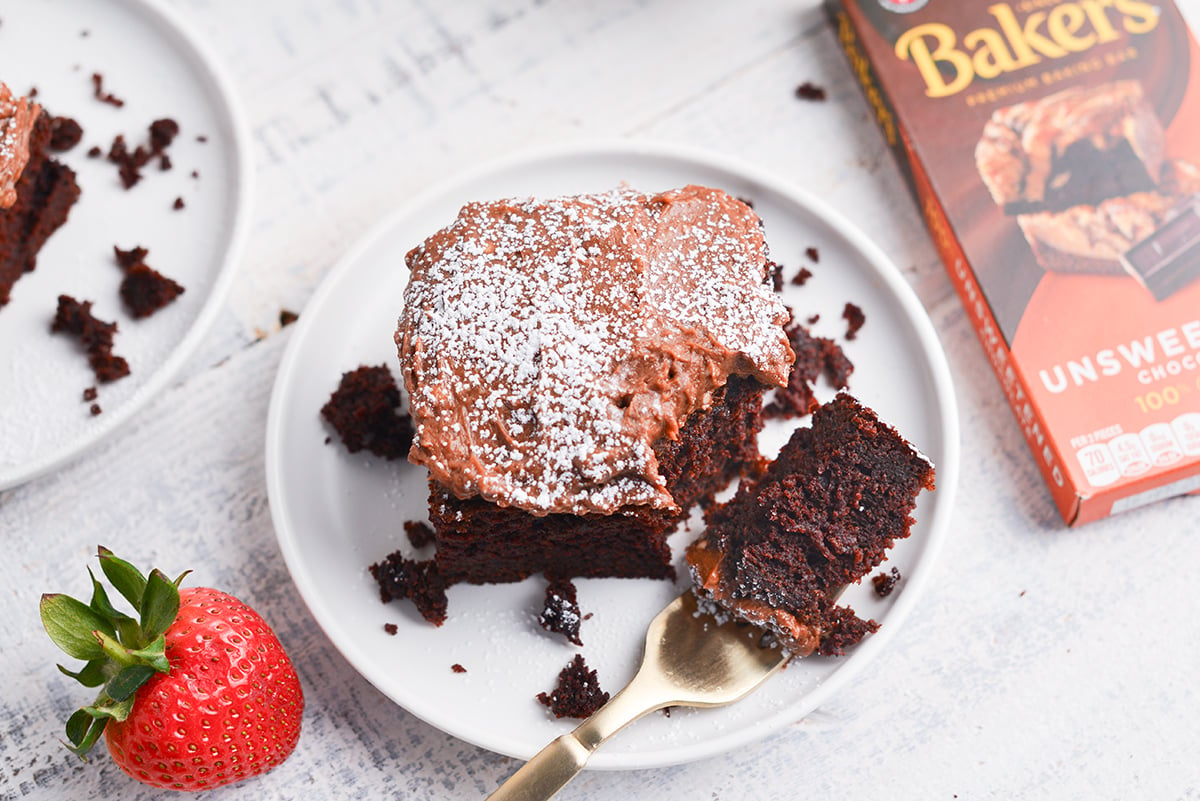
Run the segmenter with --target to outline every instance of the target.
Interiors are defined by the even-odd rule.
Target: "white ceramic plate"
[[[428,493],[423,469],[345,452],[318,415],[343,372],[364,364],[387,363],[397,375],[392,337],[406,280],[405,252],[452,219],[465,201],[512,196],[565,194],[608,189],[621,182],[653,191],[691,183],[708,184],[751,200],[764,221],[772,255],[785,265],[788,279],[805,263],[804,248],[816,245],[820,259],[807,286],[786,285],[785,297],[801,319],[820,313],[815,333],[843,339],[843,305],[850,300],[865,309],[866,325],[845,350],[857,366],[850,387],[937,463],[939,488],[920,499],[914,535],[895,549],[890,560],[906,579],[883,601],[866,586],[852,588],[848,600],[860,613],[879,619],[883,628],[842,659],[811,658],[796,662],[749,698],[728,708],[653,714],[624,731],[596,753],[589,765],[598,768],[647,768],[697,759],[748,743],[797,720],[841,687],[885,644],[925,583],[949,519],[958,468],[957,416],[947,365],[930,323],[900,274],[872,244],[807,194],[761,173],[708,154],[627,143],[546,152],[494,166],[424,195],[378,227],[331,272],[300,317],[277,377],[268,420],[266,464],[271,508],[280,544],[295,583],[321,626],[350,662],[387,696],[436,727],[491,750],[526,759],[575,723],[551,718],[533,696],[553,687],[558,671],[580,650],[606,689],[614,693],[632,677],[640,657],[646,623],[683,588],[660,580],[577,580],[580,606],[594,616],[582,625],[582,650],[542,631],[535,621],[545,588],[540,576],[515,585],[455,586],[449,590],[449,620],[439,629],[422,621],[408,603],[383,606],[366,567],[396,549],[410,550],[401,523],[424,519]],[[795,423],[763,432],[764,452],[774,453]],[[677,559],[694,532],[671,538]],[[384,632],[385,622],[399,625],[395,637]],[[468,672],[451,672],[456,662]]]
[[[85,131],[81,144],[57,157],[75,170],[82,192],[67,221],[42,248],[36,270],[17,280],[10,301],[0,312],[0,489],[14,486],[64,463],[127,422],[168,381],[197,346],[216,317],[233,274],[248,219],[251,172],[248,136],[227,81],[203,47],[166,7],[144,0],[0,0],[0,77],[16,94],[38,89],[37,100],[52,114],[74,117]],[[97,384],[80,346],[67,335],[49,334],[59,293],[94,302],[95,316],[118,324],[114,352],[130,361],[131,375],[110,384]],[[122,273],[113,261],[112,246],[149,248],[148,264],[185,286],[184,294],[149,318],[134,321],[117,294]],[[167,151],[174,166],[166,172],[153,163],[143,170],[143,180],[129,191],[122,189],[115,164],[86,154],[93,145],[107,152],[116,134],[123,134],[131,148],[147,140],[149,123],[164,116],[176,119],[182,131]],[[93,98],[92,73],[101,73],[105,89],[125,101],[120,109]],[[81,393],[96,384],[101,414],[93,417]],[[181,211],[171,207],[178,196],[186,203]]]

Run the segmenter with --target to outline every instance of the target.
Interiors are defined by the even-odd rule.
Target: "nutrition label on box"
[[[1090,484],[1098,488],[1109,486],[1122,478],[1137,477],[1155,468],[1171,466],[1189,456],[1200,455],[1200,413],[1188,412],[1169,422],[1155,423],[1136,433],[1124,433],[1106,442],[1090,444],[1076,450],[1076,456]]]

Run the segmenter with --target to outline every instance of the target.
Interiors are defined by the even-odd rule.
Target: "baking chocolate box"
[[[1175,5],[1167,1],[1115,0],[825,0],[836,34],[915,195],[928,227],[1065,521],[1077,525],[1170,496],[1200,492],[1200,49]]]

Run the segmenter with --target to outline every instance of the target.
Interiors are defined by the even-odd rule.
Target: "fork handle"
[[[555,739],[506,780],[503,785],[488,797],[487,801],[545,801],[553,796],[582,770],[597,747],[622,728],[655,709],[668,705],[663,689],[655,680],[646,678],[640,671],[631,683],[571,732]]]
[[[583,769],[592,752],[575,738],[574,733],[568,733],[557,738],[535,755],[489,797],[487,801],[543,801],[552,797]]]

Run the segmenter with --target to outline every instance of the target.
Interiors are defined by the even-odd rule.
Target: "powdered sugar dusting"
[[[765,247],[758,220],[747,206],[716,190],[690,187],[653,196],[626,188],[569,198],[511,200],[467,205],[453,222],[407,255],[412,273],[396,338],[417,435],[411,457],[460,496],[476,495],[533,512],[610,513],[627,505],[673,506],[651,448],[660,437],[673,437],[688,414],[706,406],[731,373],[755,375],[768,384],[784,384],[792,357],[782,330],[788,314],[766,282]]]

